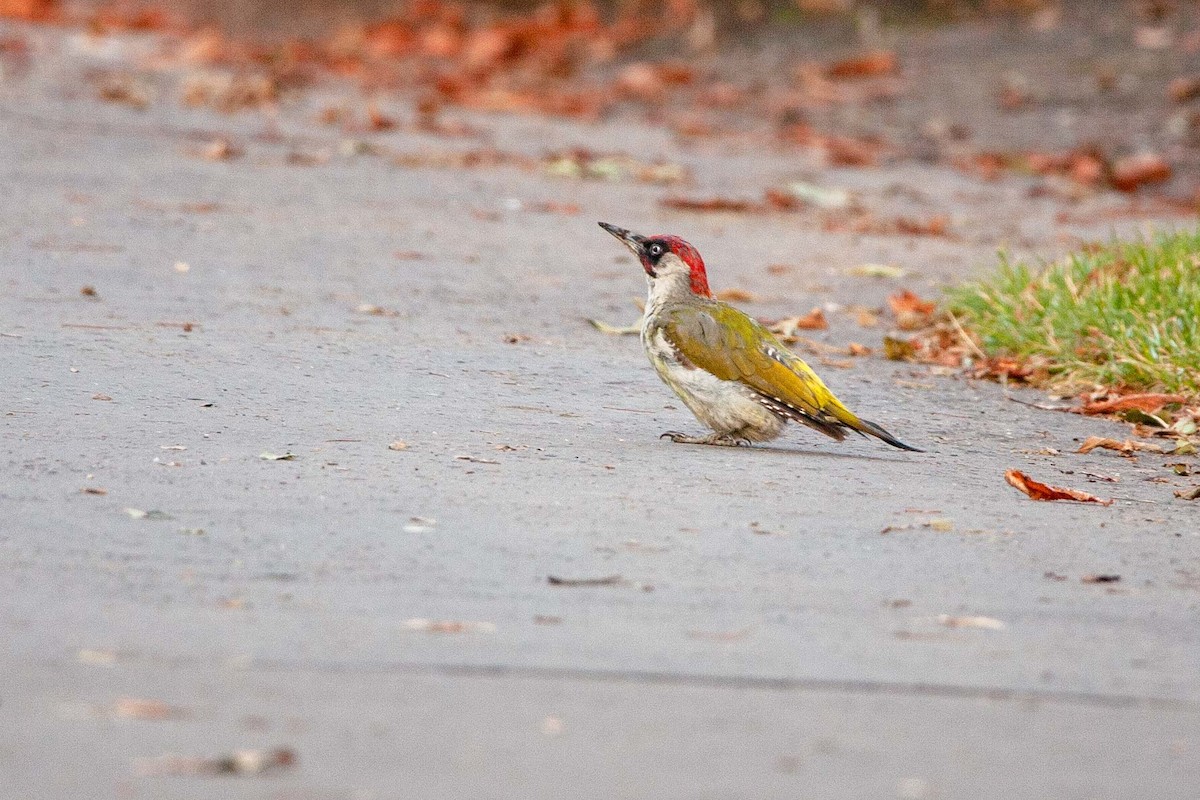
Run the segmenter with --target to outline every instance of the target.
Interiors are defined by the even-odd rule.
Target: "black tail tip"
[[[924,450],[904,443],[893,436],[883,428],[877,424],[866,420],[861,420],[865,431],[878,438],[884,442],[898,449],[912,452],[921,453],[925,452]]]

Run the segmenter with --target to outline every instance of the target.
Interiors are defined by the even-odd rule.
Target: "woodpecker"
[[[677,443],[735,446],[773,440],[781,434],[788,420],[806,425],[841,442],[849,430],[878,438],[895,448],[923,452],[902,442],[876,424],[859,418],[837,399],[814,371],[759,323],[736,308],[714,298],[708,284],[705,266],[699,252],[688,242],[674,235],[643,236],[601,221],[600,226],[623,243],[638,258],[647,276],[648,296],[641,328],[641,342],[657,374],[713,434],[695,437],[671,430],[661,435]]]

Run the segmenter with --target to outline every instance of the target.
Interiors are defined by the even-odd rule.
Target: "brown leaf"
[[[196,152],[202,158],[212,161],[221,161],[228,160],[239,157],[243,151],[226,138],[218,138]]]
[[[1079,579],[1083,583],[1112,583],[1119,582],[1122,577],[1118,574],[1110,574],[1085,574]]]
[[[877,326],[879,322],[878,316],[872,310],[860,308],[856,312],[856,321],[859,326],[866,328],[872,328]]]
[[[884,148],[880,141],[868,138],[856,138],[844,136],[829,136],[823,143],[827,160],[831,166],[841,166],[864,167],[877,165]]]
[[[526,210],[541,213],[564,215],[576,215],[580,213],[581,208],[578,204],[570,202],[548,201],[533,201],[524,203],[522,207]]]
[[[1081,407],[1080,412],[1086,415],[1107,414],[1135,409],[1151,414],[1159,410],[1164,406],[1170,404],[1183,404],[1187,398],[1181,395],[1148,393],[1127,395],[1104,401],[1088,403]]]
[[[1191,501],[1192,500],[1200,499],[1200,485],[1186,490],[1175,490],[1174,495],[1178,498]]]
[[[871,355],[873,351],[871,348],[856,342],[850,342],[847,349],[849,355],[856,357],[867,356]]]
[[[894,51],[880,50],[834,62],[827,67],[825,71],[826,76],[835,79],[854,79],[895,74],[898,70],[898,60]]]
[[[1163,448],[1157,444],[1140,442],[1129,440],[1121,442],[1114,439],[1096,436],[1091,436],[1084,442],[1076,452],[1080,454],[1088,453],[1097,448],[1114,450],[1126,454],[1130,454],[1136,451],[1145,451],[1159,453],[1165,452]]]
[[[1041,501],[1052,501],[1063,500],[1080,502],[1097,503],[1103,505],[1111,505],[1114,501],[1110,499],[1103,499],[1079,490],[1052,486],[1035,481],[1017,470],[1008,470],[1005,474],[1005,481],[1034,500]]]
[[[660,201],[663,206],[669,209],[705,212],[725,212],[742,213],[761,209],[757,204],[747,200],[715,196],[707,198],[690,198],[678,196],[669,196]]]
[[[889,296],[888,303],[894,314],[898,316],[907,313],[914,313],[926,315],[930,314],[936,309],[936,304],[932,301],[923,300],[910,290],[905,289]]]
[[[816,330],[823,330],[828,328],[828,323],[823,311],[818,307],[812,309],[808,314],[784,319],[774,322],[766,323],[769,330],[786,338],[793,337],[797,329]]]
[[[1200,76],[1192,75],[1178,77],[1171,81],[1168,87],[1168,95],[1174,102],[1183,103],[1200,96]]]
[[[59,0],[0,0],[0,18],[7,17],[29,21],[46,21],[58,17],[61,12]]]
[[[367,130],[373,132],[381,132],[395,129],[398,125],[397,121],[380,110],[376,103],[372,102],[367,105]]]
[[[406,629],[411,630],[432,633],[490,633],[496,630],[495,624],[489,622],[475,621],[445,620],[435,620],[420,618],[413,618],[403,621],[403,625]]]
[[[910,290],[903,290],[889,296],[888,303],[897,320],[897,326],[902,330],[916,330],[928,326],[931,321],[931,316],[936,307],[935,302],[923,300]]]
[[[1146,184],[1159,183],[1169,180],[1172,175],[1171,167],[1162,156],[1154,153],[1142,153],[1120,159],[1113,164],[1111,179],[1113,186],[1121,191],[1131,192]]]
[[[828,329],[828,322],[822,309],[818,308],[814,308],[806,315],[795,318],[794,323],[795,328],[810,330],[821,330]]]
[[[714,293],[717,299],[729,302],[752,302],[757,300],[757,296],[747,290],[737,288],[727,288]]]
[[[947,236],[949,232],[949,217],[943,213],[923,220],[906,217],[898,217],[895,221],[896,230],[902,234],[936,236]]]
[[[125,697],[117,700],[113,707],[113,713],[119,717],[146,720],[165,720],[185,716],[183,711],[160,700],[154,699]]]

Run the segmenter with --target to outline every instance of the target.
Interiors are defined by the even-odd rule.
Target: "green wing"
[[[684,307],[667,311],[662,329],[667,339],[688,362],[724,380],[740,382],[766,398],[775,400],[819,422],[850,424],[855,418],[804,361],[790,351],[759,323],[731,306],[713,304],[696,307]]]

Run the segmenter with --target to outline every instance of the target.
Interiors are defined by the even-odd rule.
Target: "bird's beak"
[[[627,230],[605,222],[599,222],[600,227],[610,233],[628,247],[635,255],[641,258],[643,254],[643,247],[646,241],[646,237],[631,232]]]

